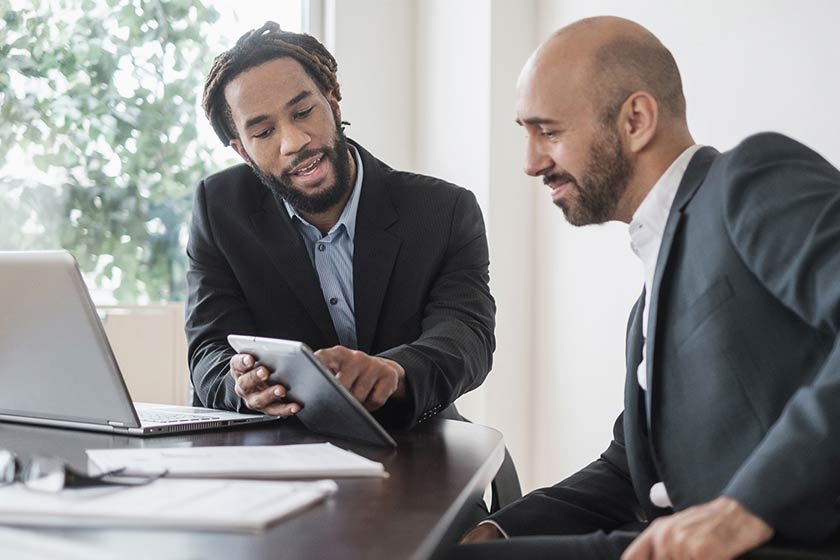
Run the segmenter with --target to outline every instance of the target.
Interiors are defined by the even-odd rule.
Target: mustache
[[[579,189],[579,185],[575,177],[568,173],[565,172],[548,175],[543,176],[543,182],[546,186],[552,183],[563,183],[568,182],[578,187]]]

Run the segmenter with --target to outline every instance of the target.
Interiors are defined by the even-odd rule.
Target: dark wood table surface
[[[504,452],[501,434],[490,428],[452,420],[430,420],[409,432],[393,434],[398,444],[398,449],[383,449],[319,436],[305,430],[295,421],[282,421],[271,424],[201,433],[147,438],[0,423],[0,448],[10,449],[23,458],[34,454],[64,457],[75,468],[87,469],[86,449],[109,448],[276,445],[330,441],[370,459],[383,463],[390,476],[384,479],[338,479],[337,495],[258,534],[191,531],[128,529],[37,529],[40,533],[135,554],[148,551],[148,558],[239,559],[311,558],[326,559],[387,559],[430,558],[453,542],[501,464]]]

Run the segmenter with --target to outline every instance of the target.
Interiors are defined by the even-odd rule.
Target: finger
[[[230,361],[230,367],[232,375],[236,378],[251,370],[255,363],[253,356],[249,354],[235,354]]]
[[[265,388],[264,390],[247,393],[244,398],[245,402],[249,409],[262,411],[267,407],[278,402],[282,401],[286,394],[285,388],[281,386],[277,385]]]
[[[336,380],[346,389],[352,393],[352,387],[357,377],[357,374],[351,370],[344,370],[336,373],[335,376]]]
[[[644,531],[641,535],[634,540],[621,556],[621,560],[651,560],[653,552],[652,544],[652,540],[650,536],[650,529]]]
[[[367,410],[372,411],[376,410],[382,407],[393,394],[396,390],[397,384],[395,380],[391,380],[386,377],[382,377],[376,384],[364,403]]]
[[[236,379],[236,386],[244,393],[249,393],[262,391],[268,388],[268,382],[269,372],[264,366],[260,366],[243,374]]]
[[[351,388],[351,394],[361,403],[367,407],[367,401],[378,380],[377,374],[373,371],[364,371],[357,376]]]
[[[276,416],[285,417],[293,415],[300,411],[302,407],[297,403],[275,403],[264,408],[263,412],[269,415]]]
[[[319,350],[315,352],[315,356],[329,369],[335,374],[336,372],[340,370],[350,357],[349,351],[346,347],[340,346],[335,346],[333,347]]]
[[[682,524],[671,527],[666,535],[663,550],[668,551],[668,558],[693,560],[701,558],[705,560],[714,560],[713,556],[707,555],[695,557],[693,552],[697,535],[691,529],[689,525],[682,523]]]
[[[708,560],[715,560],[720,558],[715,547],[715,554],[710,553],[695,557],[694,550],[698,542],[702,545],[715,543],[714,535],[709,535],[705,524],[707,516],[702,508],[693,507],[666,517],[659,518],[659,530],[655,533],[653,542],[655,559],[680,560],[695,560],[699,559]]]
[[[675,548],[675,543],[673,539],[672,523],[670,517],[665,517],[660,525],[651,535],[651,551],[648,557],[654,560],[675,560],[679,557]]]

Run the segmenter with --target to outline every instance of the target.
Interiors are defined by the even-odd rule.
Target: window
[[[214,55],[233,45],[239,35],[271,18],[290,30],[301,31],[304,2],[295,0],[267,3],[254,0],[46,0],[40,1],[0,0],[0,250],[66,248],[75,254],[96,302],[126,304],[183,300],[185,290],[186,246],[193,188],[203,176],[236,162],[233,152],[220,144],[200,109],[200,95]]]

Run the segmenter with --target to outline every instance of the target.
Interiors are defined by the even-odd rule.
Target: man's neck
[[[348,158],[350,171],[349,176],[350,187],[340,201],[326,211],[318,213],[309,213],[298,211],[301,216],[309,223],[316,227],[320,231],[322,235],[326,235],[338,221],[343,211],[353,192],[357,174],[357,168],[355,159],[349,149],[346,154]],[[336,180],[341,179],[336,176]]]
[[[670,141],[661,143],[661,147],[646,154],[640,154],[636,164],[633,176],[616,210],[615,219],[629,224],[634,214],[653,187],[671,165],[686,149],[695,144],[693,138],[687,133]]]

